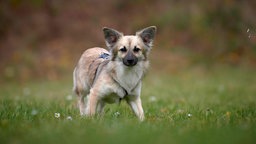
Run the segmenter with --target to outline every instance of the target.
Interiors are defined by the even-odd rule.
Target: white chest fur
[[[140,82],[143,75],[143,70],[140,64],[138,63],[137,65],[132,67],[128,67],[123,65],[117,68],[116,71],[116,75],[115,79],[119,84],[122,87],[126,90],[129,95],[132,91],[139,83]]]

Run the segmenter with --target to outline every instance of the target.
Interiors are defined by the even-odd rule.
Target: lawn
[[[72,80],[71,76],[58,81],[42,81],[38,80],[24,84],[20,84],[12,82],[1,84],[0,95],[0,143],[4,144],[11,143],[11,144],[30,143],[42,144],[71,143],[109,143],[113,144],[136,143],[145,143],[149,144],[154,143],[205,143],[224,143],[237,144],[256,143],[256,77],[254,68],[247,68],[227,66],[219,66],[211,68],[205,68],[201,66],[196,66],[180,72],[161,73],[153,72],[149,73],[144,80],[142,92],[142,100],[146,118],[145,122],[139,122],[124,101],[121,104],[107,105],[104,111],[104,115],[92,118],[80,117],[76,104],[76,98],[72,93]]]

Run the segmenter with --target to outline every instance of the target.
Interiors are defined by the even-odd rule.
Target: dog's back
[[[106,60],[106,56],[107,57],[110,55],[108,51],[106,49],[95,47],[96,48],[91,48],[86,50],[82,55],[73,73],[74,86],[73,88],[74,92],[78,95],[84,94],[88,94],[90,89],[93,84],[97,71],[98,67],[102,62]]]

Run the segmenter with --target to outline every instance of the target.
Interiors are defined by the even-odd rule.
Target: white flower
[[[155,102],[157,100],[155,96],[151,96],[149,99],[150,102]]]
[[[247,31],[247,33],[251,30],[248,28]]]
[[[60,113],[56,113],[54,114],[55,118],[60,118]]]
[[[65,119],[70,120],[72,120],[72,118],[73,117],[69,116]]]
[[[115,112],[114,115],[116,117],[118,117],[120,114],[120,112]]]
[[[73,99],[72,95],[68,95],[66,98],[66,100],[71,101]]]
[[[37,115],[38,113],[39,112],[35,109],[34,108],[31,112],[31,115]]]
[[[192,114],[189,113],[187,116],[190,117],[192,117]]]

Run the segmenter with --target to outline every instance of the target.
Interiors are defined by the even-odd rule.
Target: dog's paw
[[[145,120],[145,119],[144,115],[141,115],[138,117],[141,122]]]
[[[86,116],[86,114],[85,110],[80,110],[80,115],[82,116]]]

